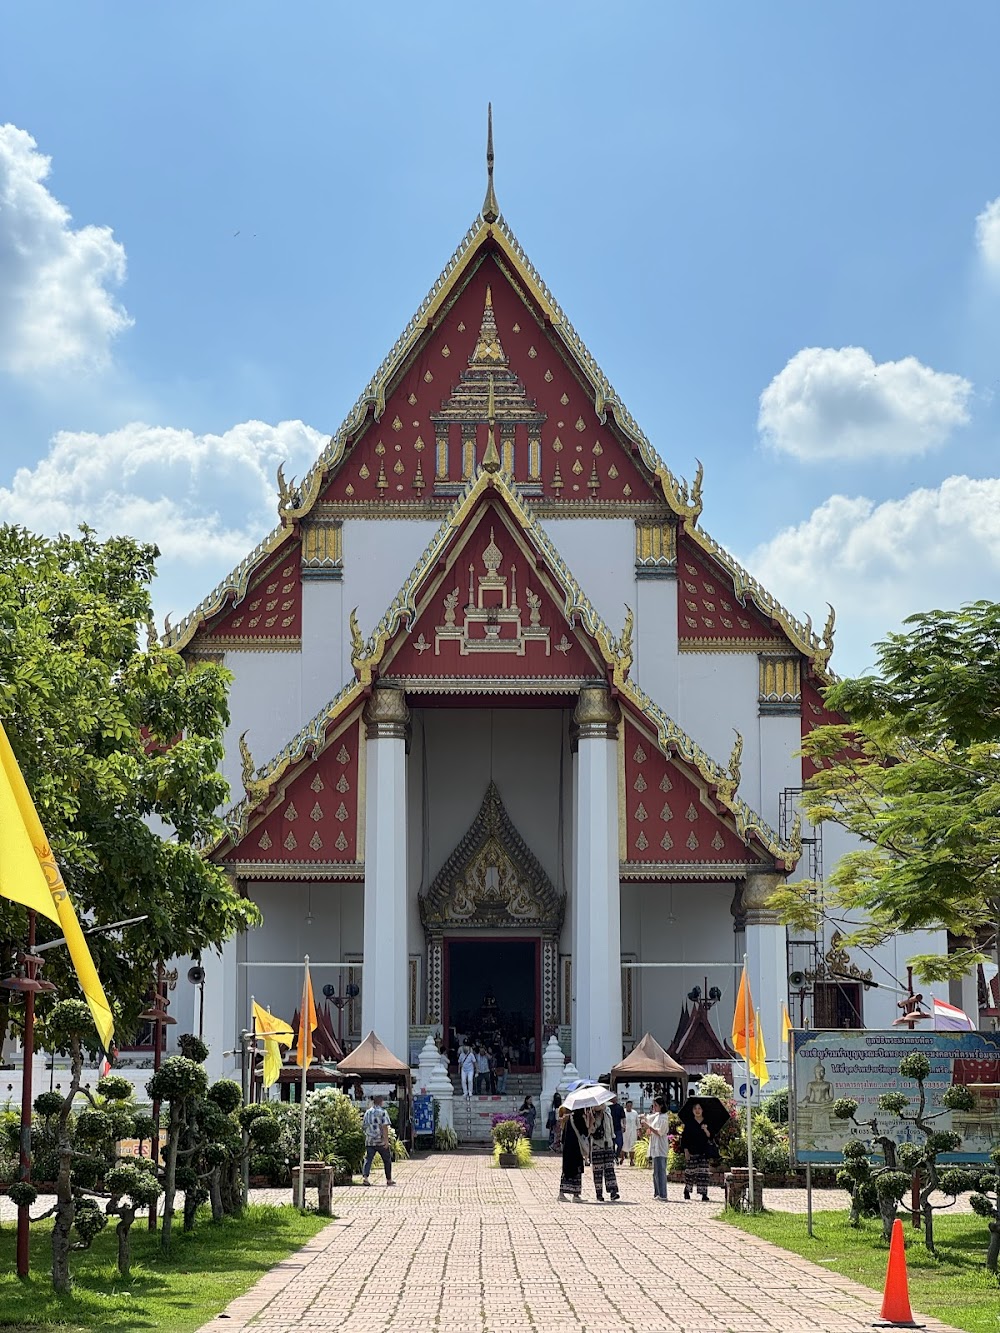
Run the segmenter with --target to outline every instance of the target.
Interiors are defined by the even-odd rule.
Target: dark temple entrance
[[[449,1044],[453,1043],[456,1029],[475,1041],[502,1042],[512,1048],[511,1067],[516,1070],[538,1070],[541,1051],[539,988],[539,941],[535,939],[503,938],[445,940],[445,994]]]

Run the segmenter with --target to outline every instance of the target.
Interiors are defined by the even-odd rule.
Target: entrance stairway
[[[499,1113],[514,1116],[521,1105],[526,1095],[532,1095],[537,1110],[539,1106],[541,1089],[541,1076],[531,1074],[508,1078],[507,1091],[503,1094],[467,1098],[462,1095],[460,1082],[453,1103],[453,1123],[460,1142],[488,1144],[492,1142],[492,1117]],[[535,1135],[536,1139],[545,1132],[540,1120],[536,1118]]]

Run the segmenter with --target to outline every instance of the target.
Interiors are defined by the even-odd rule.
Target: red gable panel
[[[384,670],[398,678],[446,677],[451,678],[559,678],[592,676],[600,670],[568,625],[561,607],[552,596],[534,563],[523,551],[509,515],[503,506],[489,501],[471,519],[458,554],[444,578],[439,580],[414,625]]]
[[[815,728],[823,726],[844,726],[846,721],[843,716],[827,708],[821,692],[814,680],[804,677],[801,688],[801,734],[804,739]],[[804,783],[824,766],[824,761],[802,755],[802,776]],[[859,751],[845,750],[843,754],[845,758],[852,754],[859,754]],[[833,764],[833,760],[826,762]]]
[[[249,863],[305,863],[356,862],[358,858],[357,840],[360,730],[360,718],[356,717],[345,729],[335,736],[313,762],[305,764],[266,818],[249,832],[228,859]]]
[[[297,542],[289,541],[277,557],[270,560],[255,577],[250,587],[238,606],[219,617],[203,632],[208,643],[220,640],[252,647],[257,640],[272,646],[279,646],[284,641],[296,647],[301,639],[302,621],[300,569],[300,552]]]
[[[735,647],[744,643],[747,650],[783,647],[786,642],[783,636],[749,604],[745,608],[736,600],[732,579],[724,570],[711,566],[693,544],[682,536],[678,539],[678,635],[681,642],[701,641],[710,643],[732,641]]]
[[[629,717],[625,717],[625,758],[626,860],[630,862],[732,862],[747,863],[755,860],[741,839],[702,801],[700,789],[676,762],[665,757],[658,747]]]
[[[477,270],[425,342],[389,398],[382,419],[369,425],[321,496],[322,501],[416,501],[438,494],[444,503],[470,474],[463,439],[463,421],[475,431],[475,460],[481,463],[487,440],[486,403],[488,379],[494,378],[498,446],[504,437],[512,441],[514,481],[551,501],[646,501],[657,485],[640,467],[609,425],[600,424],[590,395],[570,371],[553,340],[494,261],[489,257]],[[487,339],[481,340],[488,294],[492,312]],[[436,440],[443,430],[448,440],[444,458],[439,456]]]

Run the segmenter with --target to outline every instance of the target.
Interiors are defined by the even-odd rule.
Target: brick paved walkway
[[[339,1333],[422,1333],[423,1329],[454,1333],[619,1333],[673,1331],[688,1333],[803,1333],[862,1333],[878,1316],[879,1294],[713,1219],[720,1207],[680,1201],[680,1187],[670,1184],[671,1202],[653,1203],[650,1173],[625,1168],[620,1174],[622,1203],[597,1205],[589,1180],[583,1204],[557,1203],[557,1161],[543,1156],[530,1171],[493,1170],[486,1156],[434,1155],[393,1169],[399,1185],[389,1191],[383,1183],[334,1191],[338,1219],[201,1330],[246,1329],[250,1333],[337,1329]],[[928,1319],[930,1333],[955,1333],[946,1326]]]

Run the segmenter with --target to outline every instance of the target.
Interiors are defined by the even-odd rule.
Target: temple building
[[[831,679],[832,611],[821,634],[786,610],[702,526],[702,469],[687,483],[669,468],[621,401],[500,214],[493,185],[491,136],[488,190],[479,216],[313,467],[301,480],[280,479],[278,525],[165,639],[190,661],[221,660],[233,675],[225,773],[238,797],[210,854],[263,910],[264,925],[204,961],[204,1031],[215,1073],[230,1072],[252,996],[287,1018],[297,1006],[302,972],[274,966],[311,957],[315,986],[336,997],[345,1042],[372,1030],[403,1060],[430,1030],[467,1029],[477,1015],[519,1029],[521,1066],[534,1069],[552,1032],[584,1075],[607,1072],[647,1030],[667,1047],[692,983],[721,992],[705,1022],[728,1034],[744,952],[770,1053],[779,1059],[782,1001],[796,1021],[885,1027],[895,1015],[895,995],[863,987],[869,960],[844,961],[855,973],[830,975],[828,938],[791,939],[766,900],[787,877],[817,878],[847,844],[799,825],[803,733],[829,720],[821,690]],[[170,1008],[184,1032],[197,1006],[182,980]],[[883,949],[884,964],[898,977],[916,940]]]

